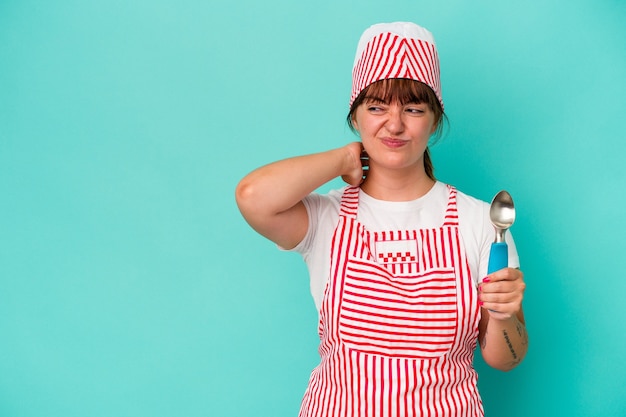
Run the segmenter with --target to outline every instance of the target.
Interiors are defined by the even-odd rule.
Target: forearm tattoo
[[[520,354],[515,348],[509,334],[506,330],[503,330],[502,333],[505,343],[512,356],[512,361],[507,364],[511,367],[514,367],[521,362],[523,355]],[[515,325],[515,330],[520,338],[521,344],[524,347],[528,345],[528,336],[525,325],[519,321]],[[488,332],[486,328],[482,336],[479,340],[480,345],[482,349],[486,349],[488,336],[487,335]]]
[[[503,335],[507,345],[513,357],[513,360],[516,361],[518,360],[518,356],[514,349],[512,344],[509,338],[508,334],[506,330],[503,330]]]
[[[525,347],[528,343],[528,336],[527,331],[525,325],[518,321],[516,324],[516,329],[518,334],[521,339],[522,343]]]
[[[506,330],[503,330],[503,336],[505,341],[508,348],[511,353],[513,359],[510,363],[511,367],[515,366],[521,362],[522,358],[515,349]],[[519,320],[516,324],[516,330],[521,340],[521,346],[527,346],[528,342],[528,337],[527,332],[525,327]]]

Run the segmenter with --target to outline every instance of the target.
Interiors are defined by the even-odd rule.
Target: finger
[[[520,281],[510,281],[505,280],[501,281],[489,282],[480,284],[478,288],[479,292],[484,293],[510,293],[523,292],[525,287],[524,283]]]
[[[499,288],[496,284],[491,284],[490,286],[482,285],[478,292],[479,300],[483,302],[498,303],[510,303],[521,306],[524,296],[524,287],[521,286],[513,287],[504,286]]]
[[[369,157],[365,149],[362,149],[360,157],[362,168],[362,180],[365,180],[367,176],[369,169]]]
[[[482,282],[484,283],[502,281],[512,281],[520,279],[523,279],[523,273],[519,269],[513,268],[504,268],[490,274],[484,278],[483,278]]]
[[[484,291],[479,294],[479,300],[483,302],[500,303],[507,304],[509,303],[520,304],[523,298],[523,294],[517,291],[511,292],[486,292]]]

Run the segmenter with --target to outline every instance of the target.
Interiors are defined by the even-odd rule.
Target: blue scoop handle
[[[508,247],[506,242],[494,242],[491,246],[489,259],[488,266],[488,273],[491,273],[507,267],[508,265]]]

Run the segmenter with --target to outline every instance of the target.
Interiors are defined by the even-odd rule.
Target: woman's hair
[[[397,78],[385,79],[373,83],[363,89],[351,105],[347,118],[347,122],[351,130],[355,131],[353,121],[357,108],[368,99],[374,98],[381,99],[385,102],[390,103],[396,101],[403,105],[411,103],[426,103],[434,114],[436,127],[437,125],[435,136],[440,137],[444,120],[446,116],[437,97],[431,88],[425,84],[416,80]],[[435,180],[434,169],[428,147],[427,147],[424,154],[424,165],[426,173],[430,179]]]

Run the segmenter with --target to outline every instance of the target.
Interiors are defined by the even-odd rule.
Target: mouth
[[[399,148],[407,144],[409,142],[408,141],[395,138],[387,137],[381,139],[381,142],[386,146],[390,148]]]

